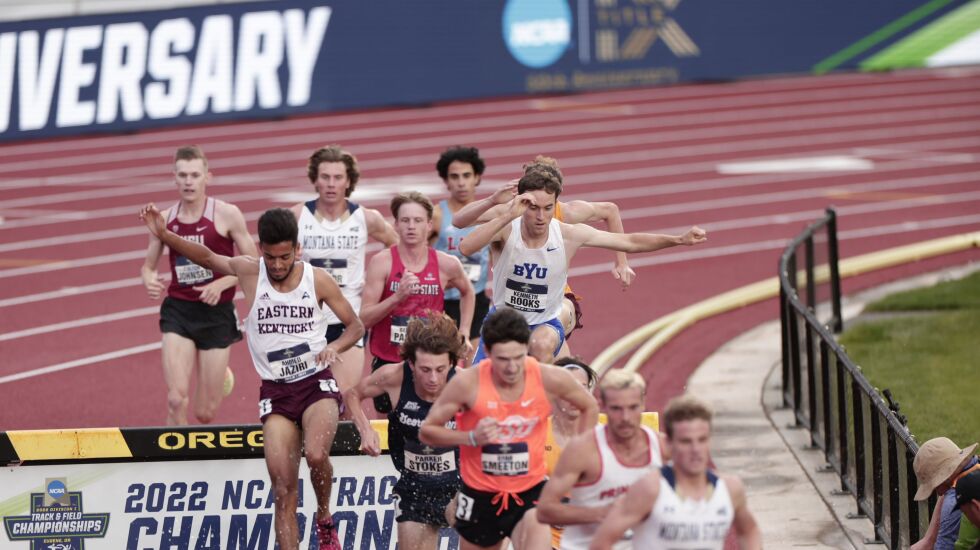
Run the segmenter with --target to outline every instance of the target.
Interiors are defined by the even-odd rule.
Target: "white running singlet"
[[[349,216],[343,220],[318,220],[315,214],[316,200],[304,203],[298,223],[299,227],[299,240],[302,250],[300,259],[310,263],[314,266],[323,268],[334,277],[355,312],[360,310],[365,270],[365,252],[368,240],[368,232],[364,209],[358,205],[348,201]],[[341,323],[338,317],[328,308],[326,312],[330,324]]]
[[[245,321],[248,345],[255,368],[261,379],[282,382],[293,382],[310,376],[324,369],[326,365],[316,365],[315,356],[327,346],[325,335],[328,322],[326,314],[330,308],[319,303],[316,293],[313,267],[305,262],[297,262],[294,268],[303,270],[300,282],[291,292],[282,293],[274,289],[268,279],[264,260],[260,260],[254,303]]]
[[[595,427],[593,433],[599,451],[600,465],[600,478],[591,484],[577,485],[572,488],[569,494],[569,505],[588,507],[599,507],[614,503],[615,499],[627,491],[630,485],[647,473],[662,466],[662,461],[657,434],[647,427],[640,425],[649,442],[649,454],[647,463],[641,466],[627,466],[621,463],[608,444],[607,436],[608,426],[600,424]],[[563,531],[560,548],[564,550],[586,550],[599,527],[599,523],[566,525]],[[613,546],[615,550],[633,548],[628,539],[624,539]]]
[[[547,241],[542,248],[526,248],[521,232],[521,217],[511,222],[511,233],[493,267],[493,301],[495,310],[506,306],[515,309],[524,316],[529,325],[537,325],[556,318],[560,315],[567,277],[568,265],[559,221],[552,219]]]
[[[708,483],[714,488],[707,500],[681,499],[674,490],[674,472],[670,466],[662,466],[661,477],[658,497],[650,515],[634,529],[634,540],[643,541],[644,547],[661,550],[723,550],[726,537],[734,518],[734,507],[725,482],[711,471],[707,471]]]

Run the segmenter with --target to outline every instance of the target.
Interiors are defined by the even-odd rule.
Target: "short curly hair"
[[[355,156],[349,152],[342,149],[340,145],[330,145],[317,150],[309,157],[308,168],[308,177],[311,183],[315,184],[319,175],[319,167],[321,163],[328,162],[341,162],[345,165],[347,177],[349,181],[349,185],[344,196],[349,197],[353,192],[359,179],[360,174],[357,160]]]

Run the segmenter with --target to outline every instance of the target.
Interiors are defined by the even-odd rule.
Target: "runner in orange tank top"
[[[528,355],[529,327],[520,313],[506,307],[491,314],[483,325],[483,338],[489,358],[453,378],[433,406],[420,431],[420,441],[433,446],[461,446],[460,469],[463,486],[456,500],[456,529],[461,538],[460,549],[499,548],[504,538],[509,537],[516,549],[548,547],[550,535],[548,526],[538,522],[533,509],[546,479],[545,446],[551,401],[561,399],[581,411],[578,433],[582,433],[596,424],[598,412],[596,402],[568,371],[554,366],[540,364]],[[444,425],[458,414],[457,430],[449,429]]]

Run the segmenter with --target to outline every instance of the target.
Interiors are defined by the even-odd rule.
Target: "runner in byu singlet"
[[[391,247],[398,239],[395,231],[377,210],[366,208],[348,200],[360,179],[359,164],[354,156],[336,144],[317,149],[309,158],[307,175],[317,193],[318,198],[292,206],[292,211],[298,218],[301,259],[324,269],[333,276],[356,312],[360,309],[365,269],[365,252],[369,237]],[[343,392],[353,387],[360,378],[364,360],[363,340],[343,354],[342,360],[333,370]],[[328,312],[327,341],[333,341],[341,336],[344,326],[334,313]]]
[[[402,363],[384,365],[363,379],[350,393],[350,409],[362,441],[361,450],[375,457],[381,450],[379,438],[360,406],[361,398],[387,394],[396,407],[388,415],[388,443],[393,464],[400,475],[393,491],[397,498],[396,507],[399,547],[408,549],[437,548],[440,528],[449,527],[444,511],[459,488],[458,447],[433,447],[419,442],[418,432],[433,403],[455,373],[456,362],[466,347],[453,319],[442,313],[429,314],[427,323],[417,318],[409,321],[405,341],[401,347]],[[455,419],[445,425],[455,429]]]
[[[468,335],[474,307],[474,291],[458,259],[428,246],[428,238],[432,230],[432,203],[426,196],[414,191],[397,195],[391,200],[391,209],[399,239],[398,244],[371,257],[367,271],[360,313],[364,325],[371,329],[369,344],[373,357],[372,372],[382,365],[399,361],[399,346],[403,343],[408,320],[412,317],[426,317],[428,311],[443,311],[443,294],[445,288],[456,288],[462,293],[460,334]],[[386,394],[374,398],[377,412],[386,413],[392,409]]]
[[[299,456],[305,455],[317,504],[315,530],[320,548],[340,550],[340,545],[329,509],[333,472],[329,455],[337,426],[341,393],[329,367],[363,335],[363,326],[333,278],[323,270],[296,260],[298,252],[298,230],[295,216],[287,209],[273,209],[264,213],[257,222],[262,259],[249,256],[228,257],[216,254],[202,245],[186,240],[168,230],[164,218],[152,204],[141,209],[140,215],[151,232],[164,244],[203,268],[238,277],[250,313],[246,321],[249,349],[261,381],[259,411],[263,426],[264,453],[275,499],[275,527],[278,546],[284,550],[297,550],[300,538],[296,514],[299,492]],[[336,341],[328,342],[325,338],[328,308],[345,324],[345,331]]]
[[[436,166],[438,174],[445,184],[450,194],[449,198],[439,202],[433,217],[434,226],[438,228],[438,232],[432,244],[435,249],[454,255],[460,260],[475,290],[475,312],[469,335],[472,347],[477,348],[479,341],[480,329],[483,320],[489,311],[490,301],[485,291],[487,286],[489,271],[489,250],[486,246],[471,256],[461,254],[458,249],[459,244],[473,228],[457,228],[452,223],[455,212],[474,201],[476,188],[480,184],[482,175],[485,169],[485,164],[476,147],[455,146],[447,149],[441,154]],[[460,318],[459,291],[449,288],[444,295],[446,313],[459,324]]]
[[[650,472],[631,485],[625,495],[618,499],[601,524],[589,548],[599,550],[611,548],[630,527],[634,530],[633,539],[638,547],[660,550],[722,550],[730,527],[734,527],[741,549],[761,549],[761,534],[753,516],[748,508],[744,486],[737,476],[721,475],[709,470],[710,452],[711,411],[706,404],[688,395],[671,399],[664,412],[663,419],[673,464]]]
[[[531,171],[518,180],[519,195],[511,200],[505,213],[477,227],[460,244],[460,253],[470,254],[489,244],[493,267],[493,309],[508,307],[520,312],[532,328],[530,354],[542,361],[551,361],[564,344],[565,330],[559,319],[570,260],[581,246],[589,246],[627,252],[648,252],[678,245],[693,245],[706,241],[706,233],[695,226],[682,236],[639,233],[626,234],[605,232],[583,224],[565,224],[554,219],[555,204],[562,187],[561,180],[554,174],[544,171]]]
[[[420,441],[435,446],[460,446],[460,468],[463,485],[455,502],[455,527],[461,538],[461,549],[498,547],[508,536],[516,549],[547,547],[550,537],[548,526],[537,521],[533,508],[546,478],[545,447],[547,423],[552,401],[560,399],[581,411],[579,432],[584,432],[597,422],[596,402],[566,370],[550,365],[543,365],[526,354],[530,330],[524,318],[512,309],[504,308],[489,315],[483,325],[482,340],[489,347],[487,360],[456,375],[434,404],[420,431]],[[454,418],[459,422],[456,431],[444,425]]]
[[[564,527],[559,544],[552,547],[570,550],[583,550],[587,548],[600,522],[607,513],[615,500],[635,481],[653,469],[659,468],[663,461],[659,434],[641,424],[645,398],[645,382],[639,374],[616,369],[604,376],[600,384],[601,406],[607,416],[608,424],[597,426],[587,434],[575,438],[565,448],[542,493],[539,503],[539,520]],[[631,548],[626,540],[616,548]]]
[[[212,422],[224,395],[230,393],[234,379],[229,363],[231,343],[241,340],[236,311],[233,301],[237,279],[212,272],[171,251],[169,255],[171,278],[169,286],[165,287],[156,267],[163,250],[163,244],[152,234],[141,273],[143,282],[151,299],[159,299],[165,289],[167,295],[161,306],[159,327],[162,333],[162,362],[167,391],[167,425],[183,425],[188,424],[189,392],[192,375],[197,370],[193,412],[200,423]],[[184,238],[204,245],[219,254],[233,257],[235,245],[241,254],[256,255],[256,249],[241,212],[236,206],[207,196],[207,185],[212,177],[203,150],[196,146],[184,146],[176,151],[174,159],[174,177],[181,201],[163,213],[168,229]]]

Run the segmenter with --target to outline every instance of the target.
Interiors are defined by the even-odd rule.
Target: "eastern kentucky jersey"
[[[413,375],[409,364],[405,361],[402,365],[403,371],[403,379],[398,402],[388,416],[388,441],[392,463],[401,476],[399,483],[420,484],[429,489],[457,487],[460,482],[458,463],[459,459],[459,447],[432,447],[419,442],[419,429],[428,414],[433,403],[423,399],[416,393]],[[452,429],[456,428],[456,420],[451,420],[445,427]],[[455,373],[455,369],[450,369],[448,375],[450,380]]]
[[[178,203],[170,209],[166,224],[168,229],[182,238],[205,246],[217,254],[232,257],[234,253],[234,242],[230,237],[219,235],[215,225],[215,213],[217,202],[214,198],[208,197],[201,217],[193,223],[183,223],[178,220],[181,203]],[[169,257],[171,280],[167,293],[171,298],[189,301],[199,301],[201,293],[192,287],[205,285],[225,275],[215,274],[210,270],[196,264],[170,249]],[[230,302],[235,294],[235,286],[222,291],[219,302]]]
[[[255,299],[245,323],[248,345],[255,367],[261,379],[282,382],[293,382],[310,376],[324,369],[325,365],[316,365],[316,355],[328,345],[325,337],[328,321],[326,313],[330,308],[318,302],[314,280],[314,269],[307,263],[298,261],[294,268],[303,270],[300,282],[295,289],[285,293],[277,291],[269,281],[264,261],[260,260]]]
[[[364,285],[365,253],[368,237],[368,231],[364,210],[357,204],[348,201],[349,216],[342,220],[316,219],[316,199],[305,203],[298,221],[299,229],[299,240],[302,250],[302,260],[310,263],[314,266],[324,268],[337,282],[344,296],[350,303],[356,313],[360,310],[362,289]],[[327,314],[330,324],[342,323],[329,308]]]
[[[666,550],[722,550],[728,532],[734,518],[734,507],[725,482],[711,471],[707,472],[710,494],[705,500],[680,499],[675,490],[675,478],[673,470],[670,466],[662,466],[659,493],[651,514],[634,529],[634,541],[643,541],[644,547]]]
[[[661,468],[662,462],[658,436],[650,428],[640,425],[649,443],[649,453],[644,464],[634,466],[628,466],[621,463],[608,443],[608,426],[600,424],[595,427],[593,433],[599,453],[601,478],[591,484],[577,485],[572,488],[569,495],[569,505],[588,507],[599,507],[611,504],[637,480],[652,470]],[[561,550],[570,550],[587,549],[600,524],[592,524],[578,524],[565,526],[560,545]]]
[[[558,317],[560,312],[567,278],[567,261],[564,244],[558,220],[551,220],[547,242],[540,248],[526,248],[521,232],[521,217],[511,221],[511,232],[493,268],[493,300],[495,310],[507,306],[519,311],[530,325],[537,325]]]
[[[434,246],[435,250],[440,250],[456,257],[460,260],[467,276],[477,293],[483,292],[487,284],[489,265],[489,246],[484,247],[470,257],[461,253],[458,248],[463,238],[475,229],[475,227],[457,228],[452,223],[452,214],[447,200],[441,200],[438,205],[442,213],[442,218],[437,241]],[[449,300],[460,300],[461,296],[458,289],[452,288],[445,290],[444,299]]]

